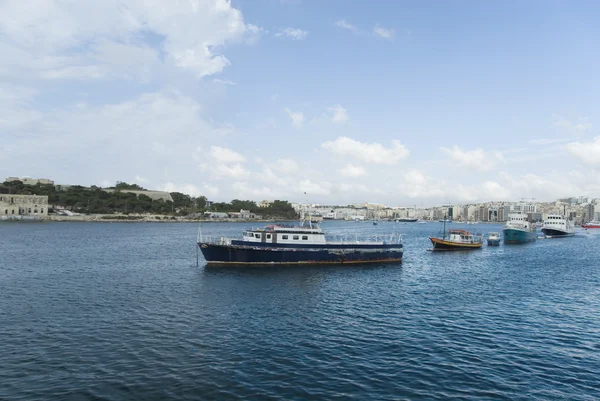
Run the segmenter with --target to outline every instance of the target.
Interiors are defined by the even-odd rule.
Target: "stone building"
[[[41,216],[39,217],[47,216],[48,212],[48,196],[42,195],[26,195],[4,194],[0,194],[0,216]]]

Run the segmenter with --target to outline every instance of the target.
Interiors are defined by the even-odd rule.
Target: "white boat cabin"
[[[548,215],[544,221],[543,228],[551,229],[568,230],[574,230],[574,223],[572,220],[568,219],[561,215]]]
[[[468,231],[464,230],[453,229],[448,231],[448,237],[447,241],[463,244],[467,244],[482,243],[482,236],[473,234]]]
[[[535,226],[530,223],[526,214],[516,213],[512,213],[508,215],[508,220],[505,224],[505,228],[509,228],[525,230],[532,230]]]
[[[320,228],[302,227],[293,226],[273,225],[275,226],[268,226],[262,229],[256,229],[243,232],[243,241],[261,243],[288,244],[304,245],[319,244],[325,244],[326,242],[325,235]]]

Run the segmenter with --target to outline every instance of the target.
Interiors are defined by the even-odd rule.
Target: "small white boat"
[[[490,232],[488,235],[487,242],[488,246],[499,246],[500,244],[500,236],[498,232]]]

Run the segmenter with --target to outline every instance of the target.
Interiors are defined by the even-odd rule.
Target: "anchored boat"
[[[500,236],[498,232],[490,232],[488,235],[487,241],[487,245],[490,246],[499,246],[500,244]]]
[[[483,243],[483,236],[479,234],[474,234],[465,230],[451,229],[446,233],[446,221],[445,219],[441,238],[437,237],[430,237],[433,247],[432,251],[468,250],[481,248]]]
[[[505,244],[521,244],[535,241],[537,238],[536,227],[533,223],[529,222],[526,214],[520,213],[512,213],[508,215],[508,219],[503,230],[503,235]]]
[[[544,222],[541,230],[545,237],[550,238],[567,237],[574,236],[575,232],[575,226],[573,221],[569,219],[562,215],[548,215]]]
[[[587,229],[600,229],[600,222],[595,220],[594,220],[587,223],[581,225],[582,228]]]
[[[258,264],[335,264],[389,262],[401,262],[403,254],[403,247],[400,234],[391,234],[371,240],[360,240],[355,236],[354,240],[329,241],[321,228],[309,222],[303,221],[299,226],[278,224],[244,231],[241,239],[221,238],[214,241],[206,240],[200,235],[197,243],[208,264],[237,264],[241,265]]]

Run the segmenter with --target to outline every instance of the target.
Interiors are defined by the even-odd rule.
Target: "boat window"
[[[269,239],[271,239],[271,234],[267,234],[266,238]]]
[[[282,239],[287,240],[288,239],[288,235],[282,235]]]
[[[302,240],[308,240],[308,236],[302,236]]]
[[[298,240],[299,238],[299,236],[298,235],[294,235],[293,238],[293,240]]]

